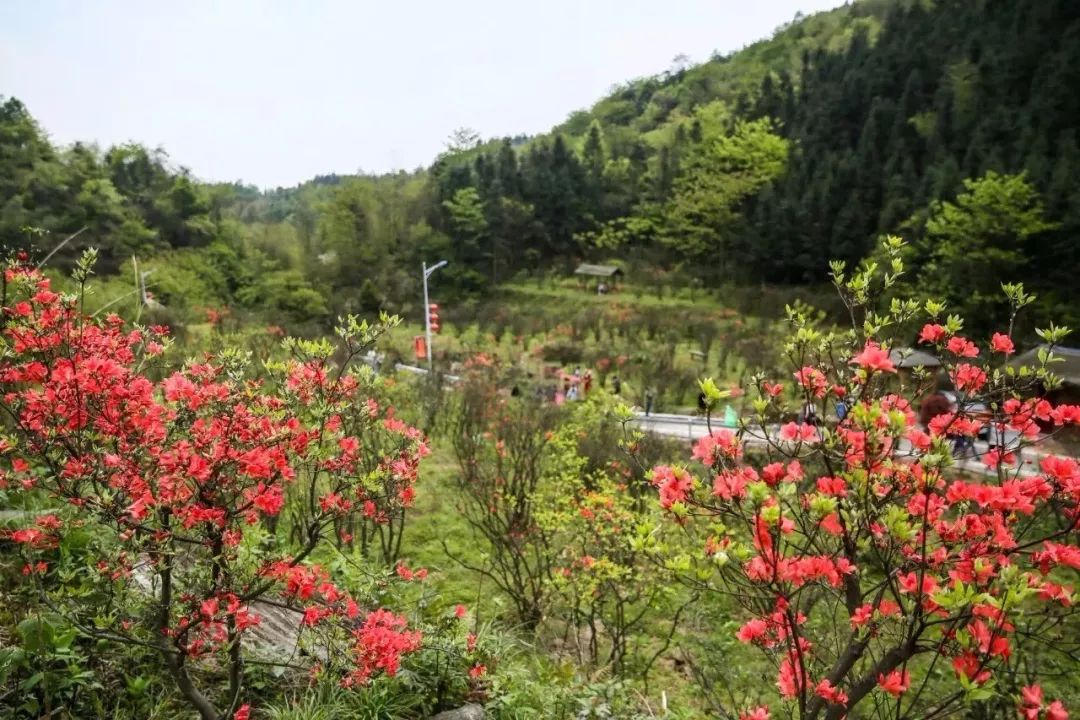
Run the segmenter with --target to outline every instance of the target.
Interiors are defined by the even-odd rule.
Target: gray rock
[[[483,707],[476,704],[468,704],[459,708],[441,712],[431,717],[429,720],[484,720],[485,714]]]

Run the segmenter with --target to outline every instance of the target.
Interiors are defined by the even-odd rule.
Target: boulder
[[[485,714],[483,707],[479,705],[470,703],[459,708],[441,712],[431,717],[430,720],[484,720]]]

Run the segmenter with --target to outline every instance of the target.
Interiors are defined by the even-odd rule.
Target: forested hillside
[[[513,168],[506,149],[484,153],[467,167],[449,160],[433,169],[442,200],[452,209],[475,194],[492,216],[505,203],[523,202],[533,207],[524,224],[546,241],[540,248],[556,256],[629,257],[650,266],[681,267],[709,282],[802,283],[819,276],[830,256],[856,262],[868,255],[878,234],[897,231],[913,243],[916,276],[961,305],[996,292],[1000,278],[1022,278],[1066,312],[1075,299],[1071,277],[1079,261],[1073,241],[1080,214],[1075,180],[1079,158],[1075,124],[1080,83],[1080,6],[1067,1],[1025,2],[946,0],[934,3],[858,3],[784,28],[771,40],[689,70],[630,83],[586,113],[577,113],[552,137],[535,140]],[[955,228],[964,238],[944,243],[940,224],[926,224],[949,209],[934,202],[956,200],[966,179],[983,180],[976,208],[951,221],[979,225],[986,213],[991,228]],[[498,221],[490,223],[490,253],[525,236],[520,226],[504,234]],[[574,159],[564,160],[566,146],[577,149]]]
[[[828,257],[855,263],[868,256],[878,236],[889,231],[906,237],[915,291],[934,290],[982,322],[999,309],[996,298],[1000,279],[1022,279],[1041,296],[1040,312],[1073,317],[1077,297],[1072,275],[1080,264],[1072,237],[1080,224],[1080,151],[1074,123],[1080,112],[1080,6],[1069,0],[895,2],[867,0],[793,22],[743,51],[628,83],[544,136],[483,142],[468,131],[457,132],[446,150],[427,170],[376,177],[323,176],[292,189],[262,192],[239,184],[206,186],[170,166],[164,153],[135,146],[54,148],[18,100],[8,100],[0,116],[0,229],[7,244],[36,243],[44,254],[67,234],[87,229],[51,262],[63,265],[86,243],[102,247],[105,271],[117,270],[133,253],[190,273],[192,288],[157,279],[162,302],[182,315],[191,307],[215,304],[269,310],[287,323],[319,325],[344,311],[409,310],[417,293],[417,268],[422,258],[451,260],[441,281],[450,293],[479,296],[515,276],[562,273],[580,259],[622,261],[633,279],[676,284],[799,284],[821,279]]]

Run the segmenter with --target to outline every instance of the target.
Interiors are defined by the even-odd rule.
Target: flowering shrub
[[[962,335],[962,322],[936,303],[893,300],[885,312],[876,312],[874,292],[900,274],[899,241],[888,240],[893,265],[885,274],[871,266],[849,277],[836,265],[833,276],[853,322],[848,333],[823,333],[800,310],[790,313],[795,330],[785,349],[792,366],[788,378],[756,377],[753,420],[735,432],[721,430],[698,442],[693,453],[700,470],[657,466],[652,473],[661,505],[694,540],[696,550],[681,572],[695,585],[736,600],[745,612],[737,640],[761,649],[776,666],[774,697],[747,698],[745,706],[725,710],[747,720],[784,717],[837,719],[847,716],[920,719],[946,716],[973,702],[1008,703],[1025,718],[1066,718],[1061,702],[1042,698],[1040,668],[1009,662],[1025,641],[1073,646],[1066,622],[1073,612],[1075,575],[1080,568],[1080,465],[1073,459],[1031,453],[1039,438],[1038,421],[1061,426],[1080,423],[1080,407],[1050,405],[1036,396],[1037,385],[1053,386],[1052,355],[1045,355],[1039,367],[1016,371],[1004,363],[1015,347],[1007,331],[980,342]],[[956,407],[920,428],[913,407],[931,382],[925,372],[901,375],[889,351],[906,328],[919,328],[919,340],[938,354],[960,398]],[[847,398],[849,411],[841,421],[817,426],[776,421],[789,415],[782,383],[794,384],[799,408],[814,403],[825,418],[836,398]],[[974,438],[985,425],[996,447],[982,455],[976,478],[964,476],[954,462],[949,437]],[[1032,300],[1019,286],[1004,286],[1015,313]],[[1039,333],[1052,348],[1068,331],[1053,327]],[[703,383],[711,404],[720,399],[711,383]]]
[[[604,668],[619,677],[645,676],[670,641],[679,618],[677,590],[661,580],[661,570],[640,546],[641,534],[648,534],[658,516],[635,483],[644,480],[629,466],[612,457],[622,452],[612,402],[597,392],[587,400],[558,407],[497,391],[501,378],[496,363],[470,362],[463,380],[455,415],[454,443],[460,465],[458,509],[474,531],[480,550],[458,561],[491,579],[513,601],[516,621],[542,638],[555,636],[554,646],[593,670]],[[658,456],[661,444],[651,441],[635,443],[634,458]],[[659,623],[668,634],[658,647],[647,633],[652,623]]]
[[[653,640],[643,626],[664,617],[671,630],[659,650],[650,653],[653,662],[669,644],[680,612],[666,613],[676,596],[673,588],[663,580],[661,569],[641,550],[640,537],[652,527],[651,518],[639,510],[636,498],[630,494],[624,478],[613,479],[609,473],[584,474],[584,459],[574,453],[574,439],[563,430],[551,443],[561,447],[562,468],[567,480],[541,496],[539,522],[556,538],[556,553],[552,586],[560,598],[554,610],[573,632],[571,647],[579,662],[594,667],[607,667],[619,677],[632,671],[646,678],[653,664],[646,659],[634,668],[626,667],[641,645],[651,645]],[[582,426],[572,422],[567,428],[574,433]],[[587,405],[577,412],[587,412]]]
[[[511,397],[498,392],[498,369],[487,356],[480,356],[467,363],[453,415],[453,444],[460,471],[457,477],[458,510],[474,532],[486,545],[485,565],[478,564],[476,558],[454,557],[459,563],[490,578],[513,602],[519,620],[525,627],[536,628],[543,616],[550,586],[553,557],[550,532],[538,523],[534,496],[545,477],[547,466],[546,448],[559,419],[559,408],[532,398]]]
[[[420,648],[421,634],[407,628],[405,619],[386,610],[365,608],[366,600],[335,584],[327,570],[308,561],[346,517],[354,517],[376,538],[412,501],[418,462],[427,452],[423,436],[364,398],[365,374],[346,371],[351,360],[394,322],[385,317],[374,327],[351,318],[339,332],[345,358],[335,367],[330,343],[291,342],[294,360],[270,365],[268,378],[252,379],[244,357],[227,351],[153,380],[152,365],[170,343],[164,328],[127,328],[116,315],[93,321],[80,315],[78,297],[61,297],[35,270],[16,264],[5,269],[6,306],[3,319],[2,404],[8,423],[0,444],[0,483],[9,489],[66,503],[71,511],[43,517],[8,535],[25,556],[25,574],[42,602],[74,619],[81,631],[99,639],[154,648],[182,694],[204,720],[247,715],[244,697],[245,636],[261,623],[259,604],[269,601],[297,611],[301,632],[317,641],[313,653],[348,684],[364,683],[376,673],[395,674],[403,656]],[[66,593],[65,576],[49,565],[52,551],[73,527],[93,528],[98,556],[93,572],[94,593]],[[194,669],[226,667],[228,691],[210,693],[197,685]],[[90,260],[80,265],[76,279],[85,283]],[[360,441],[381,432],[378,445]]]

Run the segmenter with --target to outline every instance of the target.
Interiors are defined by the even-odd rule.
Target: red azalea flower
[[[889,373],[896,372],[896,368],[890,358],[888,350],[882,347],[872,340],[868,340],[862,352],[852,358],[851,363],[870,371],[889,372]]]
[[[935,344],[944,340],[948,335],[948,330],[943,326],[939,324],[926,324],[922,329],[919,336],[919,341],[923,343],[930,343]]]
[[[950,338],[946,346],[948,351],[960,357],[976,357],[979,353],[978,349],[973,342],[960,336],[955,336]]]
[[[991,349],[995,352],[1001,353],[1007,355],[1014,353],[1015,349],[1014,343],[1010,337],[1001,333],[996,333],[992,336],[991,343]]]
[[[890,694],[898,697],[909,689],[911,681],[910,672],[906,670],[902,671],[895,670],[885,674],[879,674],[878,679],[878,685],[884,690]]]

